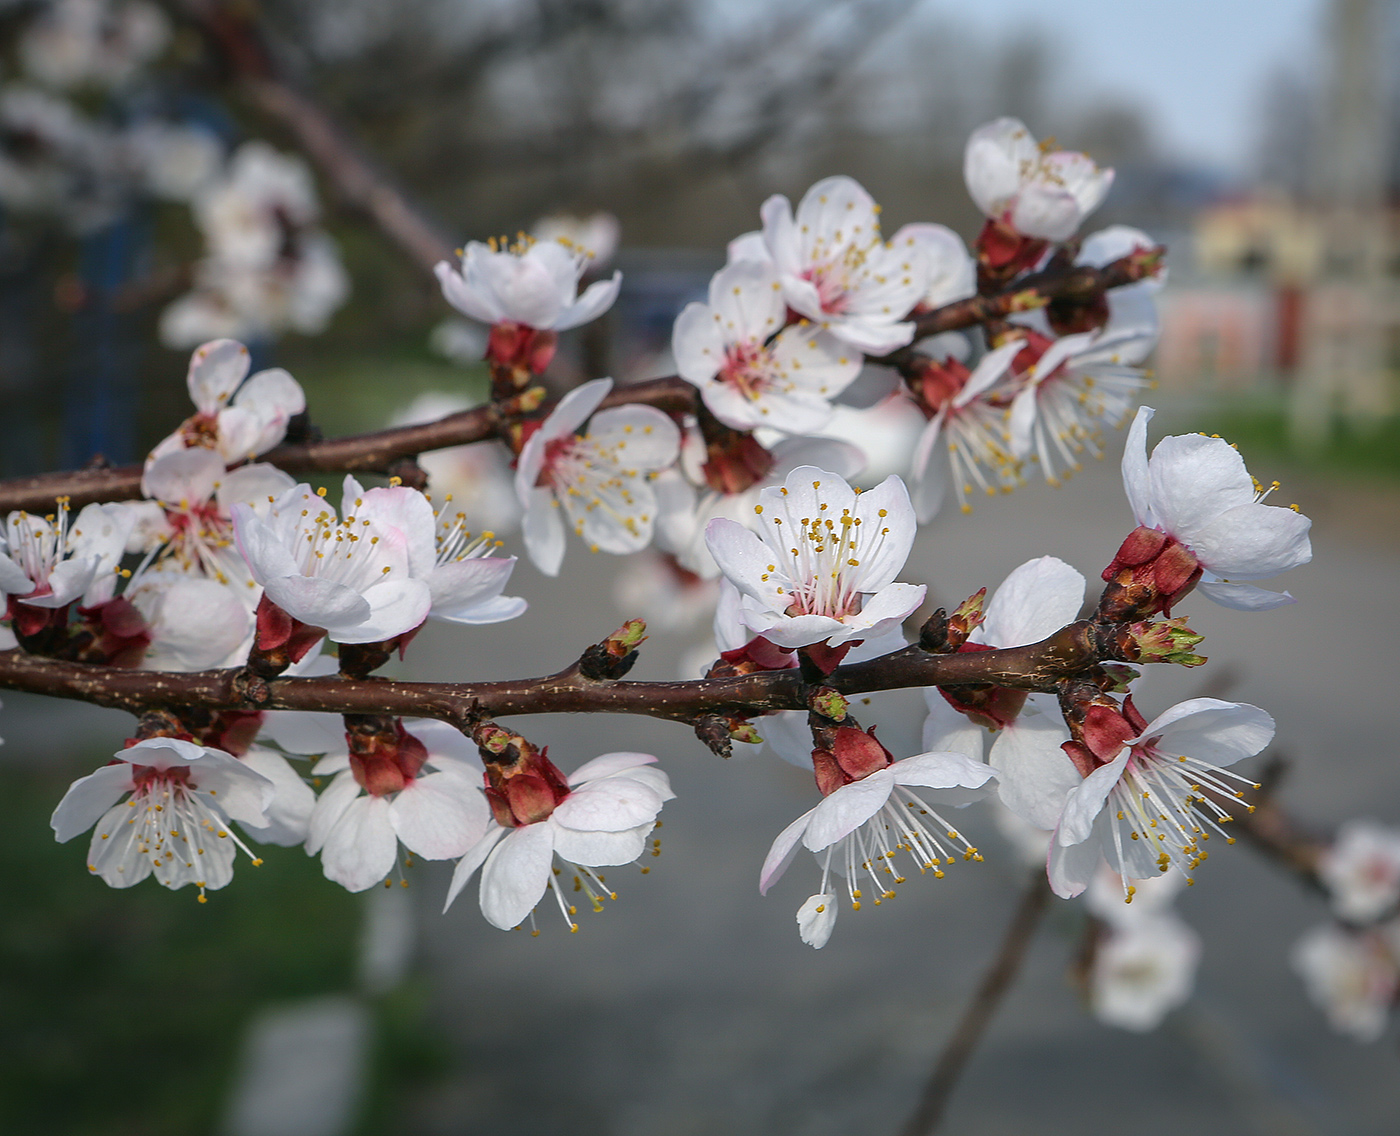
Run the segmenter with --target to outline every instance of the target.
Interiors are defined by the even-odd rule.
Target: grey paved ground
[[[415,1133],[771,1134],[894,1132],[1009,912],[1021,877],[1006,853],[909,886],[882,908],[845,914],[828,948],[815,953],[798,942],[792,915],[816,877],[801,860],[765,901],[756,894],[756,871],[775,832],[815,800],[807,777],[772,760],[720,762],[678,727],[644,720],[549,720],[529,723],[565,767],[605,749],[643,748],[660,754],[681,796],[666,809],[663,853],[650,876],[618,871],[619,900],[572,935],[546,913],[539,938],[496,932],[482,921],[469,892],[444,919],[424,911],[423,930],[440,1016],[455,1044],[453,1076],[408,1120]],[[1244,846],[1213,858],[1181,908],[1205,939],[1206,956],[1194,1002],[1154,1035],[1136,1036],[1099,1026],[1083,1012],[1065,978],[1078,923],[1067,905],[1053,911],[1022,977],[963,1083],[945,1130],[964,1134],[1233,1132],[1387,1136],[1400,1128],[1395,1046],[1362,1047],[1330,1035],[1286,965],[1287,947],[1321,914],[1315,902]],[[1266,616],[1229,613],[1200,598],[1189,603],[1217,673],[1233,663],[1242,677],[1231,695],[1269,708],[1296,763],[1286,795],[1319,824],[1358,814],[1400,823],[1400,770],[1390,712],[1400,618],[1396,497],[1380,491],[1317,491],[1286,484],[1283,499],[1300,501],[1316,521],[1317,562],[1287,580],[1301,604]],[[1041,486],[935,522],[918,544],[908,577],[934,582],[939,599],[956,600],[1032,556],[1053,552],[1093,575],[1131,525],[1113,462],[1091,468],[1058,494]],[[564,579],[548,582],[523,565],[518,582],[536,606],[519,623],[461,634],[424,634],[415,669],[445,677],[484,678],[552,667],[617,623],[607,587],[616,563],[571,547]],[[1141,700],[1149,714],[1199,690],[1203,672],[1156,677]],[[652,640],[640,674],[666,675],[681,641]],[[439,902],[446,876],[438,871],[414,890],[425,910]],[[980,844],[1000,851],[989,822],[980,817]],[[914,713],[900,735],[913,742]]]

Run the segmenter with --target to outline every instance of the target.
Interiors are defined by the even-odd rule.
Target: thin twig
[[[986,972],[953,1033],[940,1053],[914,1112],[902,1130],[902,1136],[929,1136],[936,1131],[966,1065],[1019,971],[1051,893],[1046,873],[1038,868],[1022,896],[992,964]]]
[[[258,458],[292,473],[389,473],[393,463],[435,449],[490,440],[507,424],[493,406],[452,414],[432,423],[399,427],[335,439],[279,446]],[[1078,297],[1145,278],[1156,263],[1150,255],[1134,254],[1100,269],[1082,267],[1028,277],[1004,293],[961,300],[916,317],[916,339],[939,332],[975,326],[1004,314],[1040,307],[1057,297]],[[74,508],[96,501],[139,499],[142,467],[134,465],[107,469],[54,472],[0,481],[0,513],[21,509],[40,514],[52,512],[57,497],[67,497]],[[674,415],[695,411],[696,387],[675,375],[617,387],[601,405],[647,404]],[[898,367],[909,358],[910,348],[873,361]],[[548,402],[537,414],[547,414],[554,404]]]

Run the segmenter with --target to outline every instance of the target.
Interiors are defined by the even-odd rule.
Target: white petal
[[[1308,562],[1312,556],[1308,534],[1311,522],[1307,517],[1286,508],[1251,502],[1230,508],[1198,529],[1191,539],[1190,546],[1202,564],[1217,575],[1229,579],[1248,580],[1268,577]]]
[[[1086,584],[1082,574],[1058,558],[1044,556],[1021,565],[1009,574],[988,602],[979,640],[995,647],[1012,647],[1035,643],[1076,619],[1083,604]]]
[[[1151,507],[1151,492],[1147,451],[1147,427],[1155,412],[1152,407],[1140,406],[1126,437],[1122,465],[1122,475],[1126,495],[1139,525],[1155,525]]]
[[[1199,698],[1176,704],[1148,724],[1140,736],[1144,739],[1157,739],[1157,748],[1172,756],[1187,755],[1225,767],[1262,751],[1273,740],[1275,725],[1273,718],[1258,707],[1208,698]]]
[[[564,523],[552,493],[548,488],[536,488],[529,491],[522,523],[522,536],[530,559],[543,574],[557,577],[565,553],[566,539]]]
[[[321,577],[308,577],[297,574],[271,578],[265,581],[265,595],[294,618],[313,627],[355,628],[364,625],[371,615],[370,602],[357,591],[343,584]]]
[[[784,874],[799,849],[799,842],[805,831],[815,810],[810,810],[791,823],[777,836],[770,849],[761,868],[759,886],[760,893],[764,895],[774,882]]]
[[[619,831],[653,821],[663,805],[660,795],[648,786],[626,777],[612,777],[594,781],[572,792],[554,810],[551,820],[560,825],[582,831]]]
[[[622,771],[655,763],[658,759],[653,755],[637,752],[615,752],[602,755],[583,764],[567,776],[567,783],[571,786],[580,786],[585,782],[611,776]]]
[[[121,762],[116,764],[105,766],[74,782],[69,788],[53,813],[50,822],[58,842],[64,843],[90,828],[126,793],[134,789],[131,764]]]
[[[482,865],[501,838],[510,831],[492,823],[483,837],[456,865],[444,905],[443,912],[447,910],[478,868]]]
[[[897,785],[920,786],[948,792],[937,799],[960,806],[986,795],[994,787],[988,783],[994,779],[994,772],[989,766],[960,752],[929,752],[894,762],[889,769]]]
[[[318,797],[310,817],[306,845],[308,853],[315,854],[321,850],[329,834],[351,803],[360,795],[361,788],[347,767],[343,772],[339,773]]]
[[[247,348],[242,344],[230,339],[210,341],[195,349],[192,355],[187,376],[187,386],[191,399],[202,413],[215,414],[228,403],[250,368],[250,358]]]
[[[347,619],[334,623],[305,621],[326,627],[330,640],[341,643],[359,643],[384,641],[420,626],[428,616],[432,601],[428,584],[420,579],[387,579],[366,589],[363,596],[369,607],[368,615],[363,620]],[[270,586],[267,594],[274,594]]]
[[[1287,592],[1276,592],[1247,584],[1238,584],[1219,581],[1208,581],[1203,579],[1196,586],[1195,590],[1221,605],[1235,610],[1248,611],[1270,610],[1298,602]]]
[[[894,775],[887,769],[882,769],[838,789],[825,798],[813,811],[803,836],[803,845],[810,851],[819,852],[848,835],[878,813],[885,805],[895,787]]]
[[[631,863],[637,860],[645,849],[648,837],[655,825],[649,822],[633,828],[615,832],[584,832],[557,826],[554,835],[554,851],[563,859],[575,864],[592,867],[613,866]]]
[[[151,858],[139,852],[138,836],[143,830],[133,814],[138,811],[119,803],[101,817],[95,825],[88,853],[88,863],[91,869],[111,887],[124,888],[132,886],[146,878],[151,872]]]
[[[400,840],[413,852],[431,861],[460,857],[470,850],[483,836],[490,820],[490,809],[485,798],[466,775],[450,770],[418,777],[395,796],[389,807],[389,819]]]
[[[612,307],[619,293],[622,277],[621,271],[615,271],[611,278],[593,282],[578,299],[553,325],[556,330],[567,330],[591,321]]]
[[[503,930],[510,930],[521,924],[544,895],[550,880],[553,857],[554,826],[545,821],[515,829],[497,844],[483,865],[480,892],[480,907],[487,921]]]
[[[808,898],[799,909],[796,916],[801,940],[815,949],[821,949],[828,942],[834,926],[838,912],[837,896],[829,894],[817,894]]]
[[[1056,843],[1066,845],[1080,843],[1088,840],[1096,820],[1102,814],[1107,797],[1121,778],[1131,753],[1131,748],[1125,745],[1113,761],[1096,769],[1068,793],[1060,822],[1056,830]]]
[[[1024,713],[997,734],[988,756],[989,764],[996,770],[999,781],[998,792],[1001,800],[1011,811],[1038,829],[1050,830],[1056,826],[1070,792],[1080,785],[1083,778],[1060,745],[1070,737],[1062,722],[1047,714]]]
[[[397,855],[397,839],[390,820],[389,802],[382,797],[365,796],[352,801],[328,835],[321,856],[324,876],[353,892],[363,891],[381,882],[392,869]]]
[[[274,787],[273,798],[264,811],[268,822],[265,826],[240,822],[245,832],[259,842],[289,847],[303,843],[308,836],[310,817],[316,802],[316,794],[283,756],[265,749],[252,748],[240,760],[244,765],[271,781]]]
[[[1165,437],[1154,450],[1149,463],[1150,499],[1157,522],[1170,534],[1192,548],[1197,534],[1228,509],[1254,502],[1253,483],[1239,454],[1225,440],[1194,435]]]
[[[1062,898],[1072,898],[1082,893],[1092,881],[1102,862],[1102,850],[1106,845],[1106,823],[1101,817],[1097,823],[1096,838],[1070,844],[1062,843],[1058,830],[1051,840],[1047,856],[1048,877],[1053,891]]]
[[[926,688],[924,692],[929,711],[922,729],[921,741],[925,751],[950,751],[964,754],[977,761],[982,760],[984,728],[974,724],[963,714],[953,708],[935,688]]]

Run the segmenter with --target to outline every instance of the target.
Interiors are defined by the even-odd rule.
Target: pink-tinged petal
[[[1040,156],[1034,137],[1018,119],[1003,117],[977,128],[970,136],[964,153],[964,177],[970,196],[987,217],[998,218],[1020,189],[1026,171],[1035,167]]]
[[[1048,714],[1024,713],[995,736],[987,760],[997,774],[999,798],[1011,811],[1038,829],[1050,830],[1056,826],[1069,795],[1084,779],[1061,748],[1061,743],[1069,739],[1068,731],[1059,719]]]
[[[480,891],[480,908],[487,921],[503,930],[510,930],[521,924],[543,897],[550,880],[554,851],[555,826],[546,821],[515,829],[499,842],[483,864]]]
[[[457,896],[508,830],[492,823],[485,834],[456,865],[443,909],[445,913]]]
[[[206,414],[215,414],[230,401],[249,370],[250,358],[247,348],[242,344],[230,339],[210,341],[195,349],[192,355],[187,376],[187,388],[192,400],[199,411]]]
[[[565,526],[552,492],[547,488],[531,489],[525,501],[526,508],[522,518],[522,536],[530,559],[543,574],[557,577],[564,556],[566,543]]]
[[[1153,451],[1149,464],[1150,499],[1157,524],[1165,531],[1192,548],[1196,535],[1227,510],[1254,502],[1253,483],[1239,454],[1225,440],[1192,434],[1164,438]]]
[[[683,309],[675,321],[672,336],[672,351],[680,377],[696,385],[704,384],[714,377],[725,360],[725,338],[712,310],[704,303],[692,302]]]
[[[636,469],[650,472],[665,469],[676,462],[680,445],[680,431],[670,417],[653,407],[636,405],[606,409],[595,414],[589,426],[588,441],[614,451],[616,463],[626,469]]]
[[[305,397],[301,387],[289,373],[279,367],[257,373],[244,384],[235,398],[235,409],[251,412],[258,421],[258,431],[247,451],[257,454],[262,453],[281,442],[285,435],[289,418],[306,410]]]
[[[170,505],[184,504],[190,506],[203,504],[214,492],[216,485],[225,477],[226,467],[218,452],[200,446],[177,451],[160,458],[148,465],[143,472],[141,490],[144,495]]]
[[[771,847],[761,868],[759,886],[760,893],[765,895],[773,883],[782,876],[790,865],[800,846],[799,842],[805,831],[815,810],[810,810],[788,825],[777,837]]]
[[[554,849],[558,856],[574,864],[592,867],[616,866],[634,862],[641,856],[646,847],[647,838],[655,825],[649,822],[636,827],[618,832],[578,831],[557,825],[554,835]]]
[[[877,814],[885,805],[896,786],[894,776],[889,769],[883,769],[844,786],[830,794],[813,810],[802,839],[803,845],[812,852],[820,852],[854,831]]]
[[[273,799],[276,787],[272,780],[259,773],[249,765],[221,751],[206,749],[204,756],[192,769],[192,780],[200,792],[208,792],[213,799],[212,803],[230,819],[258,826],[267,822],[266,809]]]
[[[1189,545],[1202,564],[1214,574],[1229,579],[1249,580],[1269,577],[1311,561],[1312,553],[1309,537],[1310,519],[1290,509],[1258,503],[1250,503],[1230,508],[1196,531]]]
[[[542,437],[547,441],[554,440],[576,432],[593,413],[612,389],[613,382],[612,378],[600,378],[583,384],[564,396],[543,424],[535,436]]]
[[[1196,585],[1195,591],[1230,609],[1245,611],[1261,611],[1289,605],[1298,602],[1287,592],[1276,592],[1247,584],[1203,580]]]
[[[828,327],[828,316],[823,309],[820,294],[814,283],[797,275],[789,274],[781,274],[780,281],[785,301],[794,311],[824,327]]]
[[[622,275],[620,271],[615,271],[610,279],[596,281],[589,286],[579,298],[553,325],[556,330],[567,330],[592,321],[612,307],[616,300],[620,290]]]
[[[314,627],[337,628],[360,627],[370,617],[371,609],[369,601],[354,589],[326,578],[289,575],[266,580],[264,587],[266,596],[294,618]]]
[[[617,752],[602,755],[583,764],[567,776],[567,783],[571,786],[581,786],[584,782],[609,777],[620,772],[642,766],[653,764],[658,760],[654,755],[637,752]]]
[[[435,542],[436,518],[431,504],[419,490],[401,486],[391,486],[363,491],[345,502],[344,508],[347,520],[352,516],[358,521],[369,520],[379,531],[402,534],[407,552],[408,569],[416,577],[426,577],[436,564],[436,546]]]
[[[653,821],[663,805],[662,798],[654,789],[635,780],[619,776],[593,781],[569,794],[555,809],[551,818],[554,823],[581,831],[619,831]]]
[[[1047,857],[1047,871],[1052,890],[1060,898],[1073,898],[1083,893],[1092,881],[1102,862],[1102,850],[1106,845],[1102,839],[1085,839],[1077,843],[1064,844],[1058,830],[1050,841]],[[1099,821],[1100,830],[1106,835],[1103,822]]]
[[[427,617],[431,607],[431,594],[427,583],[420,579],[387,579],[366,589],[363,596],[371,609],[363,621],[317,624],[326,628],[330,640],[341,643],[360,643],[384,641],[420,626]]]
[[[945,751],[920,754],[893,763],[888,770],[897,785],[919,786],[942,791],[937,798],[939,802],[959,807],[986,796],[993,788],[994,772],[989,766],[962,753]]]
[[[1127,498],[1139,525],[1153,526],[1155,522],[1151,505],[1152,500],[1147,452],[1147,427],[1155,412],[1150,406],[1140,406],[1126,437],[1122,465],[1122,477]]]
[[[244,559],[254,580],[265,585],[269,579],[295,576],[300,572],[295,560],[285,544],[272,529],[255,514],[249,505],[238,503],[233,505],[231,511],[237,547]]]
[[[1122,777],[1131,753],[1129,746],[1125,746],[1112,762],[1095,770],[1068,793],[1056,834],[1056,842],[1063,845],[1075,844],[1088,840],[1096,819],[1102,813],[1107,797]]]
[[[135,789],[131,764],[123,763],[106,766],[72,783],[52,815],[50,822],[57,842],[64,843],[91,828],[124,794]]]
[[[789,650],[828,640],[839,635],[845,640],[857,634],[840,621],[828,616],[816,615],[804,615],[792,617],[776,613],[746,596],[743,601],[744,620],[752,631],[762,635],[775,645]]]
[[[288,847],[303,843],[308,836],[310,817],[316,802],[315,793],[283,756],[268,750],[255,747],[247,752],[240,760],[245,766],[272,782],[274,788],[271,801],[265,808],[266,824],[259,825],[240,822],[245,832],[258,842]]]
[[[413,852],[431,861],[459,857],[472,849],[484,835],[491,818],[490,809],[485,798],[470,776],[453,770],[437,772],[418,777],[395,796],[389,807],[389,819],[398,838]]]
[[[320,856],[325,877],[353,892],[363,891],[381,882],[393,868],[397,855],[397,839],[390,820],[389,802],[384,798],[366,796],[352,801],[327,837]]]
[[[348,769],[336,775],[330,784],[318,796],[309,820],[306,850],[313,855],[321,850],[329,834],[351,804],[360,794],[361,789]]]
[[[451,265],[444,261],[437,264],[434,271],[447,302],[466,316],[484,323],[494,323],[504,318],[504,312],[500,304],[490,293],[468,285],[463,276]]]
[[[817,894],[808,898],[799,909],[796,916],[801,940],[815,949],[820,949],[826,945],[834,928],[839,908],[836,896],[832,894]]]
[[[1142,732],[1141,739],[1157,739],[1156,748],[1171,756],[1189,756],[1221,766],[1227,766],[1260,752],[1272,741],[1275,730],[1274,719],[1258,707],[1208,698],[1198,698],[1179,703],[1154,719]]]
[[[1009,574],[988,602],[978,641],[997,647],[1012,647],[1035,643],[1075,620],[1083,604],[1086,584],[1082,574],[1058,558],[1047,556],[1024,563]]]
[[[723,574],[742,592],[756,599],[767,608],[781,611],[790,602],[778,590],[784,582],[769,566],[776,563],[773,552],[756,534],[734,521],[722,517],[711,520],[705,530],[706,546]]]
[[[924,692],[929,711],[922,728],[921,743],[926,751],[949,751],[964,754],[976,762],[982,759],[985,729],[970,722],[968,718],[948,704],[936,688],[926,688]]]
[[[1081,209],[1074,195],[1063,189],[1043,184],[1029,184],[1021,190],[1011,215],[1011,225],[1024,236],[1062,242],[1073,235],[1080,223]]]
[[[231,405],[218,412],[217,425],[217,452],[223,460],[231,464],[255,455],[264,432],[264,423],[261,417],[251,409]]]
[[[142,669],[190,672],[240,664],[245,660],[254,627],[253,614],[242,598],[229,587],[207,577],[185,576],[146,595],[143,590],[132,597],[150,629],[151,642],[140,665]]]
[[[878,208],[870,194],[854,179],[843,174],[820,179],[806,191],[797,208],[796,223],[803,248],[810,253],[821,250],[827,255],[848,245],[863,247],[871,244],[871,238],[879,233]]]

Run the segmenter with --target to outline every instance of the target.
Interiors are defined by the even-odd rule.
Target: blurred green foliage
[[[297,848],[267,848],[260,868],[241,856],[233,883],[200,905],[192,888],[170,893],[149,880],[127,891],[112,890],[85,871],[86,836],[58,846],[47,821],[71,778],[84,769],[44,769],[13,763],[6,771],[8,822],[0,828],[0,856],[10,865],[0,923],[0,1132],[74,1136],[182,1136],[216,1130],[236,1068],[245,1025],[267,1004],[352,990],[363,900],[327,883],[317,862]],[[432,1072],[435,1048],[423,1025],[426,998],[411,984],[377,1004],[373,1067],[360,1132],[385,1132],[402,1084]],[[85,769],[100,763],[103,754],[93,754]]]
[[[1318,447],[1302,446],[1291,437],[1286,400],[1281,395],[1269,394],[1247,398],[1228,399],[1186,417],[1190,428],[1217,433],[1237,444],[1256,475],[1265,479],[1259,458],[1272,458],[1284,461],[1288,466],[1308,471],[1353,476],[1378,476],[1400,480],[1400,415],[1379,419],[1360,428],[1341,419],[1334,422],[1329,441]]]

